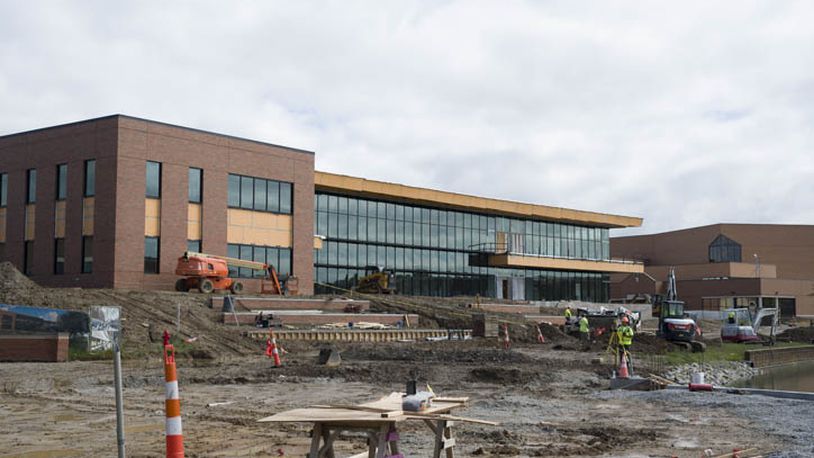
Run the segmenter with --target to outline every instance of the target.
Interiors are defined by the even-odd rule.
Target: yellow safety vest
[[[633,329],[629,326],[624,325],[617,328],[617,336],[621,345],[628,346],[632,344],[634,333]]]
[[[589,325],[588,320],[584,315],[579,321],[579,331],[582,333],[588,333],[589,331]]]
[[[570,318],[572,317],[572,313],[570,309],[566,309],[564,313],[564,314],[566,318]]]

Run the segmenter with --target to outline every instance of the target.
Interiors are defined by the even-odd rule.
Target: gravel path
[[[611,391],[599,392],[594,397],[605,400],[632,399],[665,405],[665,412],[672,405],[689,406],[705,409],[725,409],[744,419],[750,420],[753,424],[766,433],[783,439],[788,448],[774,451],[767,456],[781,458],[814,457],[814,402],[810,401],[780,399],[757,395],[737,395],[714,392],[706,393],[675,390],[664,390],[651,392]]]

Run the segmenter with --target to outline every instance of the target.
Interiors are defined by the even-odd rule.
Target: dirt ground
[[[363,403],[402,389],[412,370],[444,396],[470,396],[469,407],[454,414],[502,422],[497,427],[457,422],[455,429],[457,456],[659,456],[698,457],[708,448],[719,454],[738,448],[758,447],[766,451],[785,449],[787,440],[758,423],[742,417],[731,403],[701,405],[672,400],[669,394],[654,400],[634,394],[607,396],[607,368],[595,362],[602,353],[554,349],[555,344],[520,344],[505,352],[494,341],[475,340],[427,343],[339,344],[343,360],[339,368],[316,366],[319,344],[286,343],[285,367],[274,369],[258,349],[256,356],[222,358],[214,360],[179,359],[178,366],[187,456],[229,457],[248,456],[305,456],[309,441],[307,424],[264,424],[255,420],[284,410],[316,404]],[[0,450],[0,457],[31,457],[115,456],[116,440],[111,365],[110,361],[57,363],[8,363],[0,365]],[[127,456],[163,457],[163,367],[159,357],[125,360],[124,368]],[[403,425],[401,444],[408,456],[429,457],[432,443],[428,428],[416,421]],[[363,439],[357,437],[342,443],[339,449],[348,455],[363,448]],[[206,407],[218,401],[231,404]],[[696,394],[711,399],[718,394]]]
[[[610,368],[604,343],[596,343],[586,352],[581,343],[550,326],[540,327],[547,343],[536,344],[537,331],[517,316],[504,314],[497,318],[509,323],[514,346],[505,352],[494,338],[464,341],[335,344],[344,360],[336,369],[316,365],[321,344],[281,342],[287,350],[284,368],[273,368],[263,353],[264,344],[241,337],[239,330],[217,323],[221,311],[207,307],[209,296],[185,293],[41,288],[4,262],[0,266],[0,303],[87,310],[91,305],[118,305],[123,311],[124,394],[127,456],[134,457],[164,457],[164,387],[160,332],[164,329],[175,330],[176,313],[181,311],[181,330],[177,334],[179,379],[186,450],[189,457],[304,456],[308,449],[310,425],[257,423],[259,419],[285,410],[317,404],[345,404],[371,401],[395,391],[403,391],[405,381],[414,373],[442,396],[470,396],[469,406],[454,414],[501,422],[497,427],[468,423],[455,424],[456,456],[534,457],[539,456],[654,456],[699,457],[707,448],[719,455],[737,448],[756,448],[799,456],[814,431],[806,417],[809,407],[778,400],[761,404],[748,396],[675,392],[625,393],[607,391]],[[66,363],[0,363],[0,458],[107,457],[117,454],[112,361],[75,361]],[[429,298],[401,297],[374,300],[374,306],[382,311],[420,313],[422,327],[471,327],[471,317],[465,307],[471,298]],[[410,457],[429,457],[433,442],[424,423],[408,422],[400,426],[402,450]],[[658,372],[665,342],[639,333],[634,348],[634,363]],[[352,436],[338,446],[342,457],[362,450],[364,438]],[[793,411],[799,425],[788,431],[777,427]]]

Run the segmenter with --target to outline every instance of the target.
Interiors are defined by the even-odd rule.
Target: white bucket
[[[704,372],[696,372],[698,373],[693,373],[691,377],[692,382],[690,383],[695,384],[705,384],[704,379],[705,375]]]

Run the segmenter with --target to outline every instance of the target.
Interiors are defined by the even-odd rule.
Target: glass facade
[[[274,266],[280,276],[290,275],[291,271],[292,255],[291,257],[291,248],[246,245],[240,244],[228,244],[227,247],[228,252],[227,256],[233,258],[258,262]],[[265,278],[265,272],[246,268],[239,268],[230,267],[230,276],[241,278]]]
[[[238,208],[259,211],[265,211],[275,213],[292,214],[292,183],[230,174],[228,178],[228,207],[233,208]]]
[[[315,234],[327,237],[321,249],[315,251],[315,290],[320,293],[337,292],[324,284],[349,289],[364,275],[366,266],[380,266],[395,272],[398,291],[403,294],[439,296],[476,295],[534,300],[553,300],[572,299],[606,302],[608,295],[607,274],[598,273],[488,267],[482,260],[487,252],[506,251],[527,255],[576,259],[609,260],[608,229],[445,210],[329,194],[317,193],[315,197]]]

